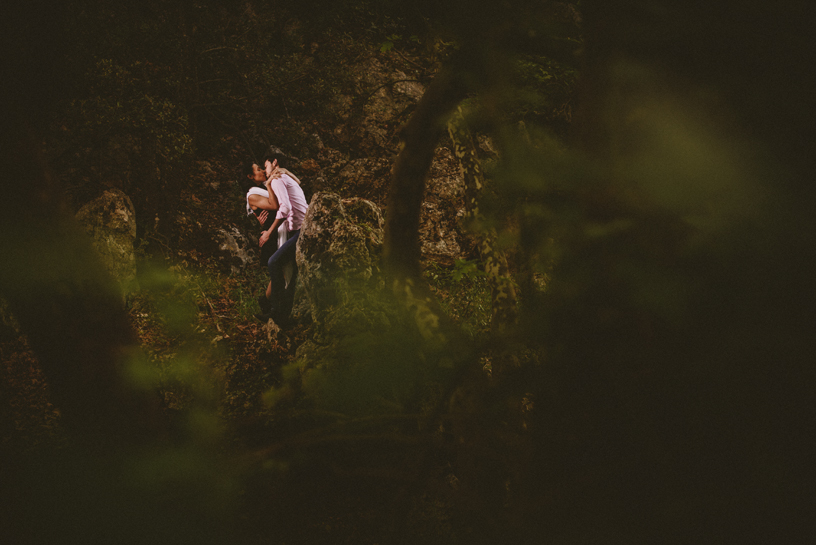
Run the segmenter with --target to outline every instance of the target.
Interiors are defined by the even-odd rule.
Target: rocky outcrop
[[[404,406],[416,397],[422,359],[418,354],[421,343],[415,328],[407,327],[408,320],[385,288],[385,280],[379,265],[384,223],[380,210],[374,203],[360,198],[342,199],[336,194],[322,192],[314,195],[297,245],[297,259],[301,281],[310,304],[314,323],[312,337],[298,347],[293,362],[282,370],[286,382],[268,393],[266,400],[271,403],[290,398],[299,387],[314,403],[327,409],[352,413]],[[281,335],[274,330],[269,337],[279,343]]]
[[[352,69],[352,75],[357,82],[358,92],[356,96],[338,95],[334,109],[345,123],[335,129],[335,136],[340,142],[353,143],[354,147],[371,156],[375,156],[394,149],[396,144],[395,131],[404,121],[412,106],[417,102],[424,92],[424,87],[412,70],[401,70],[394,68],[390,62],[373,56],[366,59]]]
[[[450,212],[433,203],[423,202],[421,212],[421,220],[419,228],[419,233],[421,257],[424,262],[435,262],[450,267],[463,253],[459,243],[460,235],[456,223],[457,215],[451,217]]]
[[[215,234],[219,252],[216,256],[223,265],[234,274],[236,274],[257,262],[257,256],[250,243],[237,227],[233,226],[226,229],[219,229]]]
[[[464,187],[458,164],[447,147],[440,147],[435,154],[428,178],[421,212],[419,229],[421,258],[424,263],[433,261],[450,267],[458,259],[464,258],[471,249],[472,244],[459,224],[459,219],[464,210]],[[350,159],[335,171],[327,188],[341,194],[362,196],[382,205],[390,183],[393,159],[375,158]]]
[[[419,234],[421,259],[424,263],[435,262],[445,266],[452,266],[456,260],[464,258],[471,248],[472,243],[459,223],[464,211],[464,183],[460,174],[458,164],[448,147],[439,147],[434,154],[434,159],[429,172],[420,217]]]
[[[383,241],[384,220],[378,207],[371,202],[360,198],[344,199],[333,193],[316,193],[312,199],[297,246],[297,259],[300,278],[310,302],[317,338],[324,338],[341,332],[345,335],[358,330],[376,330],[389,327],[388,317],[381,311],[383,280],[379,267],[379,259]]]
[[[274,145],[270,145],[266,152],[266,156],[259,159],[263,161],[267,158],[275,158],[282,162],[282,163],[291,167],[293,165],[299,162],[299,159],[285,152],[281,149]],[[264,165],[259,165],[262,167]]]
[[[137,289],[136,276],[136,260],[134,250],[134,243],[136,236],[135,210],[132,202],[126,194],[117,189],[109,189],[96,199],[86,204],[77,212],[76,217],[91,238],[93,245],[106,268],[117,281],[126,295]]]
[[[398,148],[398,130],[407,120],[426,89],[420,80],[424,80],[414,63],[385,56],[374,56],[364,60],[351,71],[359,92],[356,96],[338,95],[338,102],[331,108],[342,122],[325,143],[317,136],[312,135],[303,140],[314,140],[305,156],[313,155],[315,159],[303,161],[295,172],[303,175],[304,185],[316,191],[328,191],[344,196],[357,196],[384,207],[391,179],[391,171]],[[428,175],[419,228],[421,258],[424,263],[434,262],[451,267],[456,260],[468,257],[473,252],[473,244],[458,220],[464,208],[464,189],[458,162],[451,152],[449,142],[444,138],[439,144]],[[483,153],[494,153],[488,141]],[[351,151],[341,152],[331,146],[338,146]]]
[[[384,204],[390,179],[392,161],[387,159],[370,157],[345,161],[339,164],[337,172],[331,178],[331,182],[328,188],[333,191],[344,195],[355,195],[379,204]]]

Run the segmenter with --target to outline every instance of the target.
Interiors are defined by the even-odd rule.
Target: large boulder
[[[134,243],[136,236],[135,210],[132,202],[126,194],[117,189],[109,189],[96,199],[86,204],[77,212],[76,217],[91,238],[93,245],[106,268],[119,284],[124,294],[131,293],[137,289],[136,276],[136,260],[134,250]]]
[[[322,192],[314,195],[297,246],[297,259],[301,280],[309,301],[313,322],[313,336],[298,347],[294,360],[283,369],[284,383],[270,391],[266,399],[272,404],[291,397],[298,388],[316,404],[328,410],[353,413],[365,413],[385,409],[391,411],[408,405],[416,398],[420,375],[425,372],[420,364],[421,339],[405,313],[388,293],[379,263],[383,240],[383,218],[380,210],[374,203],[360,198],[342,199],[336,194]]]
[[[248,267],[257,266],[258,257],[255,248],[258,244],[256,240],[248,240],[246,236],[235,226],[218,229],[215,234],[215,241],[218,246],[218,250],[214,255],[224,270],[229,270],[233,274],[237,274]]]
[[[321,192],[313,196],[299,239],[296,253],[300,278],[310,301],[317,339],[341,334],[346,335],[356,331],[387,328],[390,323],[382,305],[383,278],[379,268],[379,259],[382,247],[384,222],[380,209],[371,202],[361,198],[341,199],[337,194]]]

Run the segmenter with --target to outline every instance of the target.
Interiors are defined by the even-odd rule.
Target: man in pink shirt
[[[266,301],[261,298],[261,313],[254,315],[263,322],[272,319],[281,326],[288,318],[293,305],[295,288],[297,280],[297,266],[295,258],[296,245],[304,218],[308,209],[308,204],[297,177],[286,169],[278,167],[277,160],[271,163],[268,159],[265,163],[265,168],[268,178],[265,185],[269,194],[277,200],[278,208],[275,219],[267,230],[262,231],[259,242],[262,247],[272,235],[277,236],[279,226],[284,223],[288,229],[288,238],[269,259],[267,263],[270,279],[266,292]],[[293,272],[287,284],[284,271],[290,264]]]

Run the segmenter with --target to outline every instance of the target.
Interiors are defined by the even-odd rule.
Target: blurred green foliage
[[[454,265],[451,269],[432,262],[425,268],[423,275],[427,279],[438,298],[446,314],[460,325],[463,330],[470,338],[478,339],[484,336],[490,328],[491,312],[491,300],[490,287],[483,271],[479,269],[476,261],[459,259],[455,261]]]

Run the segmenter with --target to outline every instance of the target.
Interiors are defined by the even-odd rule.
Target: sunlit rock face
[[[131,199],[119,189],[109,189],[96,199],[84,205],[75,216],[91,238],[93,245],[106,268],[117,281],[126,295],[136,290],[136,261],[134,251],[134,243],[136,236],[135,210]]]
[[[356,81],[358,88],[364,90],[362,95],[355,96],[339,94],[333,107],[344,124],[336,128],[335,136],[339,141],[351,143],[364,155],[375,156],[380,155],[382,151],[394,149],[396,144],[396,128],[406,121],[408,113],[413,105],[420,99],[425,90],[416,75],[395,69],[388,63],[384,63],[376,58],[369,58],[351,68],[351,75]]]
[[[451,216],[447,211],[432,203],[424,202],[421,209],[421,220],[419,228],[419,234],[421,249],[421,257],[423,262],[435,262],[447,266],[451,266],[458,259],[462,257],[462,253],[455,221],[456,215]]]
[[[464,183],[460,174],[458,162],[447,147],[440,147],[436,151],[429,171],[421,210],[419,227],[420,257],[423,264],[435,262],[445,266],[452,266],[456,260],[465,258],[472,245],[459,221],[464,212]]]
[[[383,279],[378,265],[382,247],[384,222],[380,209],[369,201],[360,198],[342,199],[337,194],[320,192],[313,196],[297,246],[297,259],[300,277],[310,302],[317,337],[322,337],[388,327],[389,321],[382,307]]]
[[[465,258],[472,249],[472,243],[458,220],[464,213],[464,184],[460,174],[458,163],[447,147],[441,147],[436,151],[428,176],[420,215],[419,238],[422,264],[434,262],[451,267],[456,260]],[[393,160],[380,158],[363,158],[350,160],[334,175],[331,187],[342,194],[372,195],[372,199],[383,205],[386,189],[389,185]]]

